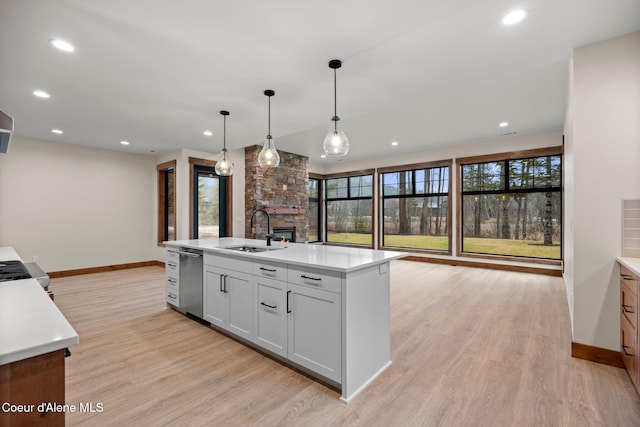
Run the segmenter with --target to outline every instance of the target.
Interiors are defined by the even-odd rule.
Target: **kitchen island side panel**
[[[389,262],[346,274],[346,278],[343,284],[343,352],[342,401],[347,402],[351,400],[391,364],[390,347],[390,287]]]

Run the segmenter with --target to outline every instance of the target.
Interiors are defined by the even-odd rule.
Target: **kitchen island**
[[[341,401],[349,402],[390,365],[390,307],[389,303],[390,261],[403,257],[405,253],[330,246],[275,242],[268,248],[265,241],[237,238],[167,241],[167,305],[178,310],[181,291],[179,249],[194,249],[203,251],[202,318],[215,328],[230,334],[242,341],[341,390]]]
[[[65,401],[65,348],[79,343],[79,336],[56,306],[39,282],[34,279],[23,279],[11,281],[0,282],[0,404],[4,405],[0,413],[8,421],[8,425],[64,425],[65,416],[64,412],[40,411],[39,404],[63,405]],[[0,250],[0,261],[21,260],[13,248],[3,246]]]

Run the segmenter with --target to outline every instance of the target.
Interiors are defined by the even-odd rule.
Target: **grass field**
[[[560,243],[555,243],[551,246],[544,246],[540,242],[528,240],[519,240],[476,238],[466,237],[464,241],[464,253],[478,253],[513,256],[517,256],[552,259],[560,259],[561,253]],[[408,248],[438,250],[448,250],[448,237],[444,236],[395,235],[387,235],[384,240],[384,245],[388,247]],[[371,245],[372,239],[371,234],[345,233],[329,233],[327,241],[337,243]]]

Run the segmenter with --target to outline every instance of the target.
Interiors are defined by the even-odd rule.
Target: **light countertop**
[[[79,336],[36,279],[26,279],[4,282],[0,282],[0,365],[6,364],[31,357],[66,348],[79,343]],[[13,260],[22,260],[12,248],[2,247],[0,251],[0,261]]]
[[[313,267],[343,272],[350,272],[371,266],[388,262],[406,256],[406,253],[384,250],[376,250],[313,244],[291,243],[282,243],[274,240],[271,247],[280,249],[254,253],[246,253],[224,249],[233,246],[266,246],[266,240],[261,240],[238,238],[211,238],[203,239],[172,241],[165,242],[166,246],[187,247],[197,249],[201,249],[206,252],[241,257],[249,259],[255,258],[263,261],[273,261],[302,266]]]
[[[635,273],[635,274],[640,276],[640,258],[622,257],[616,257],[617,261]]]

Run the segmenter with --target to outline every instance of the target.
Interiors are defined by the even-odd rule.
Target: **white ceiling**
[[[216,153],[222,148],[222,108],[232,112],[227,119],[227,145],[230,150],[262,142],[267,130],[267,100],[262,91],[273,88],[271,129],[278,149],[309,156],[312,162],[334,162],[318,158],[333,112],[333,72],[326,63],[335,57],[344,61],[338,72],[338,115],[352,145],[347,161],[499,137],[505,132],[530,133],[562,129],[566,100],[568,64],[572,48],[640,30],[640,0],[311,0],[233,1],[205,0],[0,0],[0,108],[15,118],[15,135],[137,153],[161,153],[187,148]],[[517,8],[529,9],[527,20],[507,28],[500,22],[504,14]],[[62,53],[48,45],[51,38],[62,38],[76,45],[75,53]],[[52,97],[44,101],[31,95],[36,88],[48,91]],[[51,134],[51,128],[64,129],[64,135]],[[499,121],[509,121],[509,128],[498,128]],[[213,130],[213,137],[202,136],[204,129]],[[124,138],[132,143],[126,148],[118,143]]]

